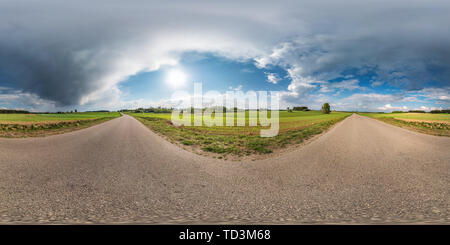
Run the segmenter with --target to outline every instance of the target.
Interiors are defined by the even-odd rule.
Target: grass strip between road
[[[220,159],[229,157],[233,158],[247,156],[256,154],[261,155],[271,153],[278,149],[301,143],[308,139],[325,131],[338,122],[352,114],[346,113],[335,112],[326,116],[316,112],[310,113],[298,113],[298,118],[292,117],[293,114],[280,113],[280,133],[274,137],[259,137],[259,130],[264,128],[262,127],[236,126],[228,127],[223,126],[219,127],[193,126],[174,126],[169,119],[168,115],[147,114],[135,113],[130,114],[153,131],[163,136],[173,143],[181,145],[186,149],[196,152],[205,152]]]

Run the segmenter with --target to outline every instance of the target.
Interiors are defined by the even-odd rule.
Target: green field
[[[361,115],[377,119],[384,122],[397,126],[428,134],[442,136],[450,136],[450,114],[443,114],[421,113],[358,113]]]
[[[84,128],[121,116],[119,112],[80,112],[82,113],[42,114],[0,114],[0,137],[20,137],[43,136],[68,132],[75,130]]]
[[[0,122],[3,123],[8,122],[6,123],[23,122],[33,122],[37,123],[41,122],[60,121],[86,120],[92,119],[107,118],[115,118],[121,115],[117,112],[81,112],[79,113],[69,113],[57,114],[53,113],[49,114],[0,114]]]
[[[421,120],[434,121],[445,121],[450,122],[450,114],[442,114],[422,113],[360,113],[358,114],[375,118],[389,118],[410,119]]]
[[[260,130],[269,127],[255,126],[248,126],[249,116],[248,110],[246,113],[246,126],[216,126],[212,127],[202,126],[184,126],[176,127],[170,122],[171,114],[167,113],[129,113],[154,131],[165,136],[172,142],[179,143],[204,152],[211,152],[217,154],[219,158],[227,157],[228,155],[241,156],[245,155],[270,153],[277,149],[293,144],[300,143],[309,138],[324,131],[337,122],[352,114],[351,113],[341,112],[333,112],[329,114],[324,114],[319,111],[298,111],[294,112],[280,111],[279,116],[279,132],[278,136],[272,137],[260,137]]]

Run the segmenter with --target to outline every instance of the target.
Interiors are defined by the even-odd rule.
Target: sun
[[[169,70],[166,76],[166,83],[170,85],[170,86],[174,88],[178,88],[184,86],[187,80],[187,76],[182,70],[178,69],[171,69],[173,70]]]

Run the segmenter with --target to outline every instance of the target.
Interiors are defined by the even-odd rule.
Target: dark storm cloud
[[[338,77],[345,69],[354,68],[360,72],[369,69],[378,76],[377,80],[384,81],[407,90],[420,90],[427,86],[448,87],[450,74],[450,32],[448,27],[450,7],[449,1],[250,1],[231,3],[223,1],[94,1],[14,1],[0,1],[0,70],[7,74],[15,88],[62,105],[70,105],[95,101],[111,94],[117,83],[138,72],[157,69],[160,65],[176,63],[179,54],[186,51],[213,52],[233,59],[256,60],[260,66],[279,65],[288,69],[292,79],[290,90],[294,96],[310,90],[313,82]]]

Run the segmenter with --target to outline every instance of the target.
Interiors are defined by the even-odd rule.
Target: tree
[[[293,107],[293,110],[296,111],[309,111],[308,107],[304,106],[296,106],[298,107]]]
[[[326,114],[329,114],[331,110],[330,111],[330,107],[329,103],[324,103],[322,107],[322,112]]]
[[[450,113],[450,109],[446,109],[448,110],[431,110],[430,112],[434,114],[439,113]]]
[[[77,113],[77,109],[73,110],[76,112],[74,113]]]

